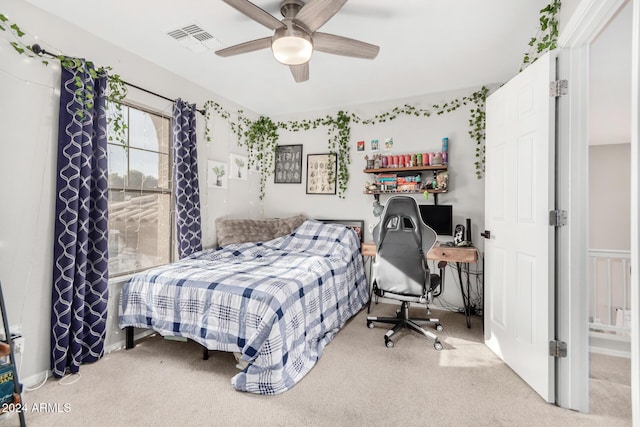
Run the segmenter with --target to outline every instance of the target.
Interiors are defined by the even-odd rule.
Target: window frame
[[[176,258],[177,250],[176,246],[175,205],[174,176],[173,145],[171,134],[173,120],[172,116],[161,111],[138,104],[129,100],[119,103],[123,106],[130,108],[165,119],[169,120],[168,129],[168,162],[169,166],[168,183],[168,189],[156,188],[147,188],[135,189],[142,194],[169,194],[169,263],[174,262]],[[155,264],[139,269],[135,269],[124,272],[113,273],[109,270],[109,278],[118,279],[138,273],[164,264]],[[129,115],[127,119],[126,139],[127,143],[125,150],[129,150],[133,149],[148,153],[156,153],[165,154],[160,151],[156,151],[137,147],[131,147],[130,142],[130,138]],[[108,191],[125,192],[132,190],[125,185],[121,186],[112,186],[108,183]],[[127,174],[130,170],[130,156],[126,155],[126,166]],[[119,145],[119,142],[108,140],[107,145]],[[127,110],[127,116],[130,110]],[[109,175],[109,169],[107,175]]]

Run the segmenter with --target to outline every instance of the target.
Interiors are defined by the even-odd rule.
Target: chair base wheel
[[[367,326],[370,330],[371,329],[375,328],[375,324],[371,321],[367,321]]]
[[[443,326],[439,323],[435,325],[435,329],[440,332],[444,330]]]
[[[443,349],[443,345],[438,341],[436,341],[435,343],[434,341],[434,346],[435,350],[440,351]]]
[[[393,348],[394,346],[394,342],[390,339],[386,337],[385,338],[385,344],[387,348]]]

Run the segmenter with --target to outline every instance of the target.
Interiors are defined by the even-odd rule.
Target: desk
[[[427,260],[455,262],[457,266],[460,288],[462,296],[467,327],[470,328],[471,324],[470,318],[471,314],[470,277],[468,270],[466,276],[466,291],[464,284],[462,274],[462,264],[476,263],[478,259],[476,247],[456,247],[444,246],[439,242],[436,243],[427,254],[426,258]],[[374,242],[362,242],[361,252],[363,256],[376,257],[376,246]]]

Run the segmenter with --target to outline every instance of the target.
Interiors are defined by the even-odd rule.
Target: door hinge
[[[567,357],[567,346],[566,342],[555,340],[549,341],[549,356],[556,358],[562,358]]]
[[[550,82],[550,96],[555,97],[557,97],[568,94],[568,80],[556,80],[558,81],[554,81]]]
[[[556,209],[549,212],[549,225],[551,226],[558,227],[563,226],[567,224],[567,211],[563,210]]]

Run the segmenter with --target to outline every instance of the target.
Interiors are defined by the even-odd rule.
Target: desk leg
[[[373,258],[371,255],[369,258],[368,256],[369,270],[368,282],[369,290],[369,300],[367,306],[367,313],[370,314],[371,304],[373,298],[372,277],[372,266]]]
[[[462,272],[462,263],[456,262],[457,267],[461,293],[463,301],[464,311],[467,327],[471,329],[471,312],[470,289],[470,280],[468,268],[468,263],[463,263],[467,266],[466,279],[466,292],[465,289]]]

